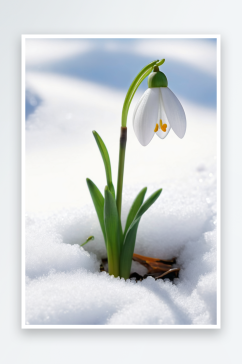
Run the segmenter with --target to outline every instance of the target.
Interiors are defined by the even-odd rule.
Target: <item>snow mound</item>
[[[106,257],[106,250],[94,207],[90,204],[79,210],[68,210],[41,218],[33,215],[26,217],[26,323],[31,325],[216,325],[216,212],[216,181],[213,170],[205,168],[202,172],[195,171],[193,177],[184,184],[175,181],[164,189],[160,197],[152,207],[142,218],[138,232],[135,253],[166,259],[177,257],[177,265],[181,268],[179,278],[172,284],[169,280],[161,281],[148,278],[139,283],[112,277],[105,273],[99,273],[100,259]],[[128,188],[124,198],[124,222],[132,200],[139,190],[135,187]],[[137,263],[133,263],[132,270],[144,275],[145,269]],[[82,248],[78,246],[91,234],[96,238]],[[148,191],[147,196],[160,186],[153,184]],[[202,183],[197,182],[202,179]]]
[[[89,271],[93,272],[97,270],[99,266],[99,263],[95,255],[87,253],[83,248],[76,244],[73,247],[67,244],[63,244],[61,236],[52,230],[51,227],[45,226],[44,224],[36,223],[29,218],[27,218],[26,241],[26,275],[30,278],[36,278],[54,271],[67,272],[81,267]]]
[[[27,324],[46,325],[68,325],[170,325],[212,324],[216,324],[216,275],[213,273],[197,276],[197,285],[193,286],[187,285],[186,274],[191,275],[193,271],[191,266],[183,272],[175,285],[168,281],[156,281],[150,277],[139,283],[117,279],[105,273],[91,273],[81,269],[70,272],[52,272],[48,275],[31,280],[27,280],[26,289],[26,314]]]

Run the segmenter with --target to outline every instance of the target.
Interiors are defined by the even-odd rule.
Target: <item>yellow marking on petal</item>
[[[167,124],[162,124],[162,120],[160,118],[160,127],[163,132],[166,132]]]
[[[158,124],[156,124],[156,126],[154,130],[154,132],[157,132],[158,130]]]

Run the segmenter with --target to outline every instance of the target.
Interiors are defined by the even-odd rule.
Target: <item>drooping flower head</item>
[[[183,138],[186,131],[186,117],[182,106],[178,99],[168,87],[168,82],[165,74],[159,71],[159,67],[155,66],[148,79],[148,88],[142,96],[136,106],[133,117],[133,125],[134,131],[140,143],[144,146],[149,144],[155,133],[159,138],[163,139],[167,136],[171,128],[179,138]]]

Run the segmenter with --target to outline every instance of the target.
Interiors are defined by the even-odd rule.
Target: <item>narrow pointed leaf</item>
[[[124,235],[125,235],[127,231],[134,219],[144,200],[145,195],[147,190],[147,187],[143,188],[145,189],[142,189],[135,199],[130,209],[126,222],[125,230],[124,231]]]
[[[104,216],[103,211],[104,213],[104,198],[103,196],[96,185],[89,179],[88,178],[86,179],[89,190],[90,193],[94,204],[101,228],[104,237],[105,245],[106,243],[106,235],[104,221]]]
[[[120,244],[120,228],[119,217],[118,213],[115,199],[112,194],[106,185],[105,191],[104,214],[104,221],[106,233],[107,249],[108,254],[109,274],[113,274],[116,278],[119,274],[119,266]]]
[[[138,226],[141,217],[140,217],[133,222],[131,227],[129,229],[125,237],[124,245],[123,245],[120,258],[120,277],[127,279],[128,279],[130,275],[130,271],[132,263],[132,259],[134,251],[135,244]]]
[[[126,279],[128,279],[129,278],[132,261],[132,259],[134,251],[137,232],[138,227],[140,220],[142,216],[148,209],[157,199],[160,195],[163,189],[159,189],[150,196],[139,209],[125,236],[123,246],[121,251],[120,264],[120,276]]]
[[[105,145],[102,139],[96,131],[93,131],[93,134],[97,144],[103,160],[106,174],[106,178],[108,187],[113,196],[115,197],[115,192],[114,187],[112,181],[112,176],[110,159],[109,154]]]
[[[94,240],[94,236],[89,236],[86,241],[82,244],[79,245],[82,246],[86,245],[89,241]]]
[[[150,196],[143,204],[140,208],[135,218],[136,219],[137,219],[143,215],[157,199],[160,195],[162,191],[162,189],[159,189]]]

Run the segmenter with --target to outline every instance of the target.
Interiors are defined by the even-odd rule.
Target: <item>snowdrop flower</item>
[[[140,143],[144,146],[149,144],[155,133],[159,138],[163,139],[167,136],[171,128],[179,138],[183,138],[186,131],[186,117],[182,105],[172,91],[167,87],[168,83],[165,74],[159,71],[159,67],[155,66],[153,71],[148,78],[148,88],[142,96],[135,108],[133,118],[133,125],[134,131]]]

